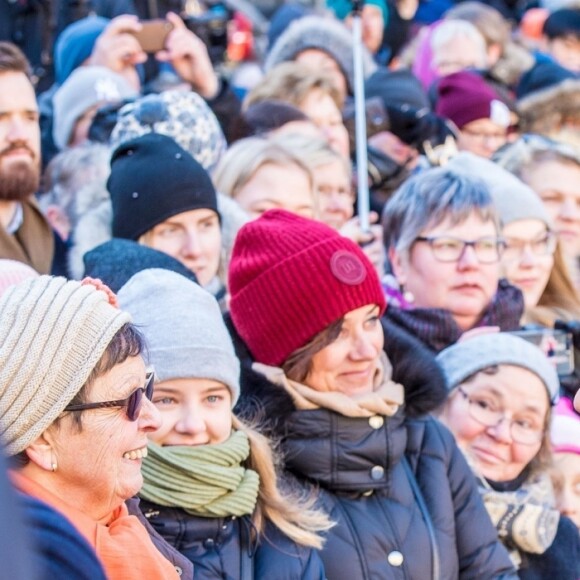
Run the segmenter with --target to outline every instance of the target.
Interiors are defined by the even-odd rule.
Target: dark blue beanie
[[[85,61],[91,54],[97,39],[109,22],[108,19],[96,16],[89,16],[73,23],[64,29],[56,41],[54,52],[55,80],[59,85],[63,83],[73,71]]]
[[[113,153],[111,160],[111,171],[107,184],[111,199],[113,211],[112,233],[114,237],[135,240],[158,224],[175,215],[195,209],[210,209],[219,216],[216,193],[208,173],[188,152],[183,149],[171,138],[160,134],[150,133],[121,144]]]
[[[533,93],[558,85],[562,82],[569,79],[579,79],[578,75],[554,62],[550,61],[539,62],[535,65],[522,76],[516,90],[517,99],[522,99]]]

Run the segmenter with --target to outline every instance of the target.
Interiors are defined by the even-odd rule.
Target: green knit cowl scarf
[[[204,517],[217,517],[240,516],[254,513],[260,482],[258,472],[243,467],[242,463],[248,458],[250,451],[248,436],[243,431],[234,431],[228,440],[220,444],[197,446],[160,446],[151,442],[148,446],[148,456],[143,462],[142,469],[144,484],[139,496],[161,506],[180,508],[192,515]]]

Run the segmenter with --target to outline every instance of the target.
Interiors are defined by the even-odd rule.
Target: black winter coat
[[[516,578],[509,556],[500,543],[480,497],[475,479],[449,431],[436,420],[425,415],[444,401],[446,392],[441,371],[426,348],[399,328],[385,322],[385,350],[393,366],[393,379],[405,386],[406,404],[394,417],[351,418],[323,409],[310,411],[296,410],[290,397],[281,389],[248,368],[247,363],[242,375],[242,395],[237,407],[240,413],[268,417],[267,429],[281,437],[287,470],[304,485],[320,487],[320,502],[337,524],[328,534],[327,542],[321,554],[328,580],[380,580],[395,579],[426,580],[433,578],[432,551],[427,526],[406,470],[407,464],[417,483],[434,531],[439,559],[439,580],[469,579]],[[234,336],[239,355],[248,357],[238,337]]]
[[[213,580],[219,578],[230,580],[241,580],[241,568],[242,548],[240,540],[242,525],[248,532],[250,524],[248,518],[203,518],[190,515],[178,508],[170,508],[159,506],[141,499],[140,506],[145,516],[153,527],[165,540],[193,563],[195,571],[194,576],[195,580]],[[260,580],[325,580],[324,569],[318,553],[314,550],[299,546],[283,534],[274,525],[269,525],[262,536],[259,545],[246,546],[243,557],[252,559],[254,572],[253,577]]]

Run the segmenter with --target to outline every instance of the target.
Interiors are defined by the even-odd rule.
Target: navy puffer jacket
[[[392,579],[431,580],[517,578],[507,553],[500,543],[480,497],[475,480],[451,434],[442,424],[426,414],[441,403],[445,396],[443,377],[431,354],[417,341],[399,329],[385,323],[385,351],[393,366],[393,379],[405,386],[406,404],[394,417],[349,418],[327,410],[296,410],[291,400],[284,401],[285,392],[246,367],[242,376],[242,397],[238,407],[239,413],[267,418],[266,429],[282,438],[286,469],[305,486],[317,486],[320,490],[320,502],[337,524],[329,533],[321,554],[328,580],[388,580]],[[438,553],[439,573],[434,576],[432,544],[419,501],[423,501],[432,526]],[[414,493],[409,472],[417,483],[421,499]],[[237,342],[238,355],[245,356],[243,345]]]

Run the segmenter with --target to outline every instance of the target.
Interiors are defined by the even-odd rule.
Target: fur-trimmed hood
[[[330,55],[338,64],[347,79],[349,92],[353,94],[354,86],[353,43],[352,35],[345,25],[334,18],[313,15],[304,17],[292,22],[284,32],[278,38],[266,58],[264,68],[268,71],[281,62],[292,61],[301,52],[308,49],[319,49]],[[365,79],[369,77],[377,68],[370,53],[363,46],[363,69]]]
[[[382,320],[385,337],[385,351],[393,367],[392,379],[403,385],[405,392],[405,416],[411,418],[419,417],[430,413],[443,403],[447,395],[444,377],[433,355],[423,344],[406,332],[387,320]],[[233,412],[242,418],[259,424],[262,431],[271,436],[282,434],[287,420],[296,408],[290,395],[283,389],[273,384],[263,375],[252,369],[252,357],[243,341],[236,331],[230,316],[226,313],[225,320],[233,340],[237,355],[241,362],[241,396]]]
[[[520,127],[522,132],[530,133],[549,134],[553,133],[572,121],[578,123],[580,119],[580,79],[569,78],[555,85],[532,92],[517,101],[517,107],[520,117]]]

